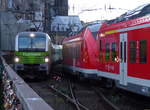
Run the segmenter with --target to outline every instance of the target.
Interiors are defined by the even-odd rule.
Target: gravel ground
[[[67,81],[66,83],[65,79],[61,79],[61,78],[57,80],[54,78],[51,79],[46,81],[40,81],[30,82],[29,84],[42,98],[56,110],[74,110],[72,106],[66,101],[62,98],[56,94],[50,89],[49,90],[48,86],[53,86],[66,94],[68,94],[70,93],[68,88],[67,85]],[[103,92],[103,94],[122,110],[150,110],[150,103],[149,105],[150,100],[149,98],[135,94],[123,90],[117,89],[107,89],[105,88]],[[105,110],[106,109],[102,107],[100,100],[89,87],[87,90],[88,87],[80,86],[78,85],[80,84],[75,84],[74,91],[75,91],[75,95],[77,96],[79,101],[84,105],[85,105],[91,110],[100,110],[101,107],[101,110]],[[61,73],[61,69],[58,69],[60,73]],[[0,104],[0,108],[1,107],[1,104]],[[0,103],[1,103],[1,101],[0,99]],[[0,91],[1,92],[1,89]],[[0,94],[1,95],[1,93]],[[1,96],[0,97],[1,98]]]
[[[49,83],[51,86],[50,82],[48,81],[43,81],[41,82],[35,82],[29,83],[29,84],[39,96],[40,96],[51,106],[56,110],[73,110],[72,106],[66,101],[62,98],[53,92],[48,86]],[[54,87],[56,87],[56,85],[52,85]]]
[[[150,103],[149,105],[150,99],[147,97],[146,97],[136,94],[126,91],[115,88],[114,90],[107,90],[106,92],[106,88],[104,92],[105,96],[107,96],[108,99],[116,105],[122,110],[143,110],[147,109],[148,110],[150,107]]]
[[[69,84],[68,84],[66,79],[62,79],[59,77],[55,77],[48,81],[34,82],[28,82],[28,83],[37,93],[38,94],[50,105],[56,110],[74,110],[74,106],[73,106],[62,98],[53,92],[48,86],[52,86],[62,92],[69,95],[67,96],[70,96]],[[73,81],[73,88],[75,95],[80,103],[87,107],[90,110],[106,110],[102,104],[99,98],[92,89],[90,89],[87,85],[87,87],[81,84],[75,83]]]

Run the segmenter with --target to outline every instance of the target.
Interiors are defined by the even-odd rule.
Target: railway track
[[[71,84],[71,82],[69,88],[70,88],[71,98],[69,95],[65,94],[52,86],[48,86],[51,87],[49,88],[56,92],[70,102],[74,105],[75,105],[76,109],[79,110],[90,110],[88,108],[80,103],[79,102],[74,95]]]
[[[109,109],[107,110],[120,110],[117,106],[113,104],[110,100],[106,98],[104,94],[102,92],[103,90],[99,88],[92,87],[95,92],[100,98],[103,103],[103,105],[106,106],[104,107]]]
[[[117,101],[114,101],[114,104],[115,102],[117,106],[118,104],[119,108],[121,108],[123,110],[146,110],[150,109],[150,103],[149,105],[150,99],[147,97],[146,97],[136,94],[126,91],[120,90],[118,90],[118,92],[117,96],[119,97]],[[109,100],[113,100],[112,98]],[[125,105],[127,106],[124,106]]]
[[[141,105],[136,105],[138,102],[138,100],[135,100],[133,99],[135,102],[132,101],[132,105],[127,102],[131,102],[132,98],[130,99],[127,94],[125,95],[121,95],[119,91],[119,95],[116,91],[115,95],[110,91],[114,91],[113,90],[102,88],[99,87],[86,82],[81,82],[78,80],[74,80],[74,78],[72,82],[72,77],[68,82],[68,78],[65,78],[61,77],[60,80],[53,79],[53,78],[48,81],[40,82],[29,82],[29,84],[42,98],[56,110],[100,110],[98,109],[105,110],[144,110],[140,108],[145,108],[140,106],[143,106]],[[111,100],[117,100],[116,102]]]
[[[96,98],[98,96],[100,98],[97,98],[101,101],[96,103],[101,105],[101,109],[108,110],[108,109],[111,110],[119,110],[119,108],[117,107],[112,103],[102,94],[101,90],[97,91],[99,90],[95,87],[92,87],[90,91],[88,89],[86,92],[86,88],[85,90],[81,90],[81,91],[80,93],[80,89],[76,91],[74,88],[79,88],[76,86],[79,86],[79,84],[74,83],[71,81],[67,79],[68,81],[67,80],[69,87],[70,95],[67,95],[56,89],[52,87],[49,88],[53,89],[56,93],[57,92],[68,100],[75,105],[75,106],[77,110],[94,110],[93,108],[89,107],[85,104],[81,104],[84,103],[82,99],[80,101],[80,96],[76,95],[79,93],[83,94],[82,93],[82,91],[85,95],[86,93],[87,92],[87,97],[89,93],[91,94],[92,92],[92,95],[95,95]],[[91,100],[89,100],[91,99],[87,99],[94,103],[92,98]],[[100,108],[95,109],[97,110]],[[103,106],[105,107],[102,107]]]
[[[53,80],[54,82],[52,83],[52,78],[50,81],[38,82],[33,82],[29,81],[28,83],[43,99],[54,108],[56,108],[56,110],[63,110],[63,109],[57,106],[62,105],[66,105],[70,107],[64,107],[64,110],[98,110],[101,108],[101,110],[108,110],[108,106],[107,108],[105,108],[106,106],[103,102],[101,98],[103,98],[104,97],[99,97],[91,88],[85,87],[81,84],[80,86],[80,84],[70,80],[66,79],[59,81]],[[55,101],[58,100],[63,100],[61,104],[58,102],[57,104],[53,104],[51,100]],[[118,110],[116,109],[110,109],[109,107],[109,110]],[[54,99],[56,100],[53,100]],[[55,106],[57,107],[54,107]]]
[[[107,110],[120,110],[118,107],[113,104],[110,100],[106,98],[104,94],[102,92],[103,90],[97,87],[92,86],[89,82],[89,86],[86,85],[88,84],[84,85],[83,83],[83,86],[88,86],[85,88],[90,88],[90,92],[88,89],[87,92],[88,93],[92,94],[91,93],[96,97],[97,97],[97,103],[101,106],[97,107],[98,108],[96,109],[101,108],[101,110],[104,110],[102,109]],[[92,98],[91,101],[92,102],[93,102]],[[85,90],[84,94],[86,92]],[[77,93],[79,92],[78,90]],[[91,110],[93,110],[92,108]],[[82,93],[82,90],[81,91]],[[88,95],[87,96],[88,98]]]

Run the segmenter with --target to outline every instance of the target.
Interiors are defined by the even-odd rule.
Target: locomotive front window
[[[19,37],[18,42],[18,48],[21,49],[27,48],[31,48],[31,38],[27,37]]]
[[[20,36],[18,39],[18,47],[19,51],[45,51],[46,43],[46,39],[44,36],[42,37],[43,36],[39,37],[41,36],[35,37],[32,38],[27,36],[28,37],[24,36]]]
[[[39,37],[35,38],[32,38],[32,48],[37,49],[45,49],[46,45],[46,38],[44,37]]]

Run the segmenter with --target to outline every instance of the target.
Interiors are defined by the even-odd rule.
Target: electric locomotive
[[[20,72],[21,71],[27,71],[31,73],[31,71],[37,71],[44,76],[44,75],[48,75],[50,70],[52,61],[51,56],[51,50],[52,46],[51,40],[48,34],[41,32],[22,32],[17,34],[15,41],[15,56],[14,60],[15,64],[15,70]]]

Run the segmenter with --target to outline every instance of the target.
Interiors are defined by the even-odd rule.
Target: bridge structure
[[[33,89],[29,87],[27,83],[19,76],[17,74],[6,62],[4,58],[1,55],[0,60],[0,83],[1,81],[0,85],[1,87],[0,92],[3,93],[3,96],[1,96],[0,97],[1,98],[3,97],[3,101],[1,100],[0,99],[0,103],[3,103],[4,107],[2,106],[0,106],[0,109],[3,110],[3,109],[6,110],[55,110],[45,102]]]

